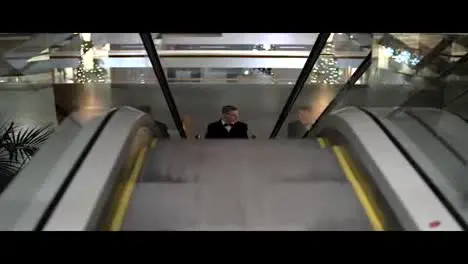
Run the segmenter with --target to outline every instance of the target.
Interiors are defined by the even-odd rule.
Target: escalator
[[[359,230],[363,231],[372,230],[372,226],[353,190],[331,149],[321,147],[316,141],[270,141],[266,140],[254,141],[225,140],[221,141],[161,141],[148,151],[146,160],[135,186],[121,225],[121,230]],[[114,223],[112,227],[117,228],[120,223]],[[123,204],[128,201],[118,201]]]
[[[57,202],[47,209],[50,213],[41,217],[42,226],[35,225],[38,230],[296,230],[461,230],[459,222],[422,179],[418,172],[389,139],[387,135],[360,110],[352,108],[335,113],[324,119],[318,130],[323,137],[311,140],[173,140],[155,138],[157,130],[147,115],[135,109],[122,108],[114,111],[108,119],[103,120],[99,134],[77,168],[65,180],[68,184],[63,192],[53,199]],[[24,230],[17,223],[15,230]]]
[[[409,115],[410,111],[403,110],[405,120],[396,118],[394,106],[385,108],[354,106],[343,103],[356,82],[371,65],[371,53],[367,57],[334,98],[302,139],[293,140],[275,139],[278,134],[327,40],[326,34],[321,34],[309,57],[280,114],[269,139],[243,140],[187,140],[180,116],[170,90],[151,38],[143,33],[142,38],[175,125],[179,132],[181,139],[163,139],[151,116],[131,107],[119,107],[81,122],[79,113],[65,120],[51,139],[0,197],[0,229],[49,231],[64,230],[94,231],[99,230],[268,230],[359,231],[403,230],[436,231],[444,230],[459,231],[465,229],[468,215],[463,213],[463,199],[458,199],[463,190],[453,191],[456,181],[447,183],[443,177],[451,173],[459,179],[468,158],[462,157],[454,174],[445,167],[432,169],[430,162],[435,152],[428,154],[413,146],[417,144],[427,145],[427,151],[433,151],[432,145],[439,139],[423,125],[436,126],[434,119],[427,120],[427,111]],[[50,168],[41,168],[41,161],[53,159],[58,161]],[[420,129],[421,133],[415,135],[404,132],[407,127]],[[444,134],[452,146],[460,139],[451,141],[453,134]],[[18,194],[28,193],[28,198],[18,199]],[[69,140],[71,145],[63,146],[63,140]],[[461,124],[457,130],[465,129],[467,124]],[[30,176],[38,174],[31,184]],[[442,177],[433,177],[438,172]]]

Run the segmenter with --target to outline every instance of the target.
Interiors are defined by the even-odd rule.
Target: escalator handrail
[[[160,86],[162,92],[165,99],[173,120],[181,138],[186,139],[187,137],[186,133],[183,127],[183,123],[178,110],[176,103],[174,99],[171,91],[166,77],[157,51],[154,42],[150,33],[140,33],[140,37],[144,46],[151,64]]]
[[[455,70],[459,67],[464,64],[468,61],[468,53],[467,53],[455,62],[453,63],[438,76],[430,81],[439,82],[440,82],[448,76]],[[444,103],[442,102],[440,106],[441,109],[446,107],[458,100],[465,95],[468,91],[468,89],[466,89],[458,94],[449,101],[450,102]],[[406,106],[411,100],[415,98],[424,91],[427,91],[427,89],[422,89],[417,91],[401,104],[401,106]],[[442,93],[446,85],[446,83],[442,83],[438,88]],[[398,109],[394,110],[397,111]]]
[[[447,198],[439,189],[430,178],[426,172],[422,168],[412,157],[409,153],[398,140],[375,114],[363,107],[358,107],[361,111],[370,117],[375,123],[384,133],[393,144],[417,172],[430,189],[439,200],[445,207],[455,220],[464,230],[468,230],[468,225],[462,217],[448,200]]]
[[[417,115],[413,112],[408,109],[403,109],[402,111],[409,116],[419,124],[427,131],[453,155],[460,162],[466,165],[467,163],[462,154],[460,153],[456,150],[443,138],[428,124]]]
[[[46,209],[39,220],[35,227],[35,231],[41,231],[47,223],[48,219],[50,218],[73,179],[76,173],[92,148],[94,144],[98,139],[107,124],[114,114],[117,112],[118,108],[113,108],[107,113],[105,117],[91,137],[90,139],[76,161],[75,162],[57,191],[53,198],[49,203]]]
[[[281,113],[280,113],[271,133],[269,137],[270,139],[274,139],[276,137],[285,121],[298,97],[302,90],[316,62],[320,56],[322,51],[326,45],[328,39],[331,33],[320,33],[317,38],[307,59],[297,79],[295,84],[288,97],[286,102],[283,107]]]

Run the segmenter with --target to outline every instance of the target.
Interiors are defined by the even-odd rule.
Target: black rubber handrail
[[[305,83],[322,51],[325,46],[328,39],[331,33],[320,33],[317,38],[311,51],[306,61],[292,90],[291,91],[285,104],[270,135],[270,139],[274,139],[279,132],[283,124],[290,112],[297,98],[301,92]]]
[[[310,129],[304,134],[302,138],[307,138],[310,134],[317,126],[322,119],[332,111],[341,100],[348,90],[360,79],[363,74],[367,71],[371,64],[372,55],[370,51],[366,57],[343,86],[336,95],[333,99],[315,121],[312,125]]]
[[[45,211],[39,220],[34,230],[35,231],[41,231],[45,226],[52,215],[56,208],[75,176],[77,172],[88,155],[94,145],[99,138],[102,132],[112,117],[118,109],[116,108],[108,112],[106,116],[93,134],[91,138],[86,145],[84,149],[75,162],[62,183],[57,192],[51,201],[48,205]]]
[[[428,124],[423,120],[416,114],[410,110],[408,109],[403,109],[403,112],[409,116],[423,127],[448,150],[458,159],[458,161],[466,165],[467,163],[462,154],[461,154],[456,150],[443,138]]]
[[[414,76],[415,75],[417,75],[419,71],[429,65],[435,59],[440,55],[442,54],[442,52],[454,42],[455,38],[453,35],[449,35],[442,38],[443,39],[423,57],[416,66],[412,68],[415,70]]]
[[[439,189],[422,168],[413,158],[409,153],[403,146],[389,130],[381,121],[381,120],[370,111],[362,107],[357,107],[359,109],[372,119],[375,123],[384,133],[410,164],[417,172],[435,195],[441,202],[449,212],[453,216],[455,220],[464,230],[468,230],[468,225],[461,214],[454,207],[447,198]]]
[[[454,103],[465,96],[468,92],[468,89],[466,89],[464,90],[456,95],[456,96],[453,97],[449,102],[445,103],[441,106],[441,110],[443,108],[445,108]]]
[[[415,70],[415,73],[410,76],[410,80],[417,76],[421,69],[426,67],[442,54],[443,51],[453,43],[456,39],[456,37],[452,35],[444,37],[438,44],[425,55],[413,69]],[[397,108],[389,114],[390,116],[397,112],[401,110],[401,108],[409,104],[413,100],[418,97],[422,93],[428,89],[424,89],[422,90],[418,90],[411,94],[409,96],[403,103],[401,103],[399,108]],[[434,82],[439,82],[439,87],[438,88],[441,92],[444,84],[440,84],[440,80],[444,78],[442,74],[446,74],[450,72],[446,70],[434,79],[429,79],[425,77],[421,76],[420,77],[428,80]],[[453,67],[449,67],[450,71]]]
[[[186,135],[180,115],[176,104],[172,94],[169,87],[168,82],[158,55],[154,42],[150,33],[139,33],[147,53],[153,69],[156,76],[165,99],[173,120],[181,138],[186,139]]]
[[[448,76],[455,70],[463,65],[468,62],[468,53],[467,53],[449,67],[443,71],[440,75],[433,79],[434,83],[436,81],[440,83],[440,87],[437,87],[442,94],[442,101],[443,99],[443,89],[445,88],[446,84],[441,81]],[[427,91],[427,89],[424,89],[417,91],[406,100],[402,103],[400,108],[398,108],[391,112],[389,115],[391,115],[395,112],[400,111],[402,106],[403,107],[404,107],[408,106],[409,102],[414,99],[421,94],[421,92]],[[440,108],[444,108],[460,99],[461,98],[467,93],[468,93],[468,89],[464,90],[458,94],[448,102],[446,103],[441,103]]]

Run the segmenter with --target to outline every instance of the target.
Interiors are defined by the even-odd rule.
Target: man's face
[[[298,118],[300,122],[304,124],[308,124],[311,123],[312,115],[310,111],[306,110],[299,110],[298,114]]]
[[[225,114],[224,113],[224,118],[225,122],[230,123],[228,124],[233,124],[237,122],[239,118],[239,111],[237,110],[233,111],[231,111]]]

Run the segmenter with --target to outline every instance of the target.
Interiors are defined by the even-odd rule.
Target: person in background
[[[193,139],[197,137],[194,135],[194,131],[193,126],[194,128],[194,123],[192,117],[188,115],[184,115],[182,118],[183,129],[185,132],[188,140],[189,139]]]
[[[248,139],[248,127],[246,123],[239,121],[239,110],[234,106],[230,105],[222,106],[222,114],[221,119],[208,125],[205,137],[207,139],[235,138],[244,139]]]
[[[302,106],[298,108],[297,119],[298,120],[288,123],[288,130],[287,134],[288,138],[302,138],[302,137],[311,127],[313,123],[313,116],[311,107],[307,106]]]
[[[156,120],[153,120],[156,126],[159,130],[161,134],[160,135],[156,135],[162,138],[170,138],[170,136],[168,132],[168,128],[166,124],[163,123]],[[142,106],[138,107],[139,110],[148,114],[152,117],[151,112],[151,107],[149,106]]]

